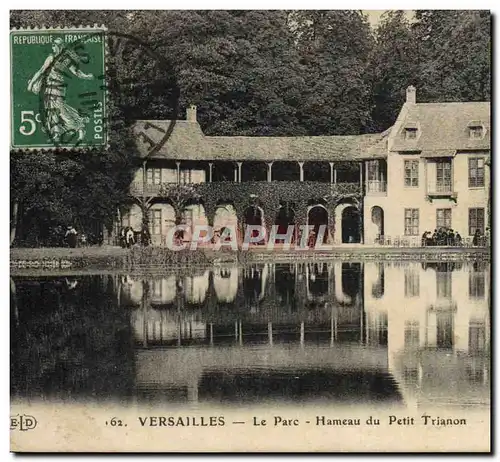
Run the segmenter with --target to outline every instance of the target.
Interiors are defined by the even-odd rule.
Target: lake
[[[256,264],[244,267],[222,266],[211,269],[190,269],[158,275],[110,274],[63,276],[11,277],[11,400],[87,403],[117,403],[121,405],[238,406],[286,403],[322,405],[429,407],[489,407],[490,397],[490,264],[481,262],[337,262],[284,264]]]

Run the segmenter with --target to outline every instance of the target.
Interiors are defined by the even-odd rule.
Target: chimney
[[[192,122],[197,122],[197,109],[196,105],[192,105],[188,107],[186,111],[186,120]]]
[[[406,90],[406,102],[409,103],[415,104],[416,102],[416,88],[413,86],[408,86]]]

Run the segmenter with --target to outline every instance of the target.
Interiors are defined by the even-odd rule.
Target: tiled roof
[[[256,136],[205,136],[197,121],[178,120],[174,122],[167,120],[148,121],[142,120],[136,122],[134,130],[137,135],[137,145],[140,156],[159,159],[183,160],[272,161],[350,161],[386,158],[388,151],[424,152],[426,157],[435,157],[459,150],[490,150],[490,102],[452,102],[450,103],[405,103],[402,108],[394,126],[382,133],[374,134],[339,136],[264,137]],[[470,138],[468,128],[478,124],[484,125],[484,137],[479,139]],[[405,128],[417,128],[417,137],[413,140],[405,139]],[[173,130],[165,143],[160,142],[173,124]]]
[[[427,151],[452,150],[490,150],[490,102],[450,102],[448,103],[405,103],[389,137],[389,151]],[[479,122],[485,127],[485,136],[481,139],[473,139],[469,137],[469,127]],[[413,140],[406,140],[404,131],[406,127],[411,128],[418,127],[417,139]]]
[[[140,156],[158,159],[184,160],[275,161],[283,160],[304,161],[335,161],[383,158],[387,156],[386,139],[388,133],[343,136],[275,137],[245,136],[205,136],[197,122],[187,121],[176,121],[171,134],[167,141],[154,152],[149,155],[151,144],[144,141],[145,136],[137,136],[137,145]],[[155,144],[161,141],[172,122],[168,120],[150,121],[141,120],[136,122],[134,129],[136,135],[142,132]]]

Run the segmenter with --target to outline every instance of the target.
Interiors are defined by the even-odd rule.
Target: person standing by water
[[[67,243],[71,248],[75,248],[77,244],[77,234],[78,234],[76,230],[73,226],[68,226],[65,234],[65,238]]]
[[[134,232],[132,228],[130,227],[129,227],[126,233],[126,244],[127,248],[130,248],[135,242],[134,236]]]

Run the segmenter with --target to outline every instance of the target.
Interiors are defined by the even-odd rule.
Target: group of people
[[[459,232],[452,229],[440,228],[439,229],[435,229],[433,233],[429,231],[424,232],[422,236],[422,246],[457,246],[459,247],[463,245],[463,239]],[[479,229],[476,229],[472,241],[472,246],[479,246],[484,245],[485,240]]]
[[[151,237],[149,231],[147,227],[143,227],[140,233],[136,233],[132,227],[128,226],[122,228],[120,232],[120,246],[123,248],[130,248],[138,242],[138,236],[140,239],[140,243],[144,246],[148,246],[151,242]],[[136,235],[139,234],[139,236]]]

